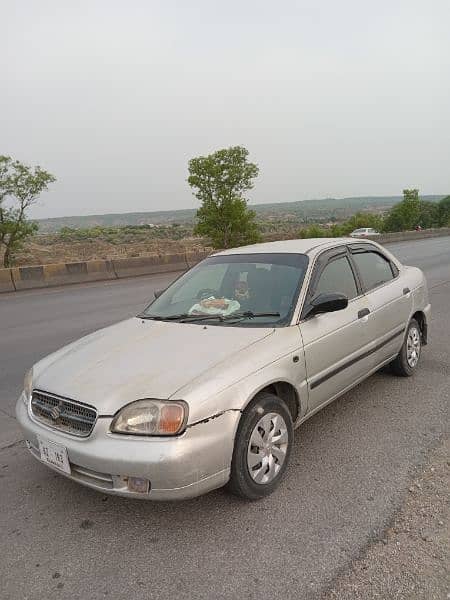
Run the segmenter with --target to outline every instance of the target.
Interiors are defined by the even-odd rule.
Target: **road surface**
[[[180,503],[152,503],[104,496],[65,479],[36,462],[24,447],[14,417],[14,402],[20,391],[25,370],[39,358],[86,333],[137,313],[156,290],[165,286],[174,274],[0,295],[0,530],[3,536],[0,557],[0,595],[2,599],[30,599],[171,598],[220,599],[312,599],[333,586],[333,582],[372,541],[380,537],[407,493],[409,482],[448,427],[448,407],[450,396],[450,237],[391,244],[390,249],[405,263],[422,267],[428,278],[433,313],[429,331],[430,345],[425,348],[419,372],[411,379],[400,379],[384,373],[377,374],[313,417],[297,431],[289,471],[279,490],[271,497],[250,505],[219,490],[201,498]]]

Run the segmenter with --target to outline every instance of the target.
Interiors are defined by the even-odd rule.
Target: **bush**
[[[304,239],[309,238],[317,238],[326,237],[327,233],[324,229],[317,225],[314,224],[306,228],[301,229],[299,234],[300,238]]]
[[[102,227],[98,226],[82,229],[77,229],[66,227],[61,228],[61,230],[53,236],[55,241],[60,241],[71,242],[80,241],[101,240],[116,245],[148,240],[162,239],[177,240],[192,236],[193,226],[179,225],[174,226],[170,225],[150,228],[146,225],[140,225],[137,226]]]

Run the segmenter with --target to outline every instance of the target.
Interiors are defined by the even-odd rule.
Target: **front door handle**
[[[370,314],[370,310],[368,308],[364,308],[358,311],[358,318],[360,319],[366,317]]]
[[[406,288],[403,288],[403,295],[406,295],[410,294],[410,289],[408,287],[404,287]]]

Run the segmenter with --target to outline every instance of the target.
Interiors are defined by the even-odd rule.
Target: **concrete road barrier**
[[[12,274],[15,286],[17,290],[40,288],[77,283],[82,283],[92,281],[115,279],[116,277],[111,261],[99,260],[94,261],[67,263],[55,263],[41,266],[19,267],[11,269]]]
[[[137,257],[118,259],[112,260],[114,270],[118,278],[131,277],[146,275],[164,272],[181,271],[188,269],[185,253],[177,253],[179,254],[161,255],[156,255],[141,257]]]
[[[196,265],[198,263],[205,258],[210,255],[210,251],[196,251],[194,252],[186,252],[186,261],[189,268]]]
[[[11,269],[12,275],[16,289],[17,290],[46,287],[44,276],[44,266],[30,266],[28,267],[16,267]]]
[[[0,292],[38,288],[105,280],[176,271],[184,271],[188,269],[188,265],[185,253],[165,255],[158,255],[109,260],[97,260],[69,263],[55,263],[46,265],[19,267],[15,267],[11,269],[2,269],[3,272],[0,277]]]
[[[15,291],[15,288],[11,272],[11,269],[0,269],[0,293],[4,292]]]
[[[92,260],[86,262],[87,268],[87,273],[88,281],[104,280],[108,280],[117,279],[117,275],[114,269],[113,260]]]

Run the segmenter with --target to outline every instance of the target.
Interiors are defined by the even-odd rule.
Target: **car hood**
[[[97,408],[100,415],[112,415],[125,404],[143,398],[167,399],[184,386],[210,369],[271,334],[274,329],[224,326],[206,326],[202,324],[185,324],[147,320],[133,318],[95,332],[63,348],[39,362],[34,368],[33,387],[45,391],[89,404]]]

